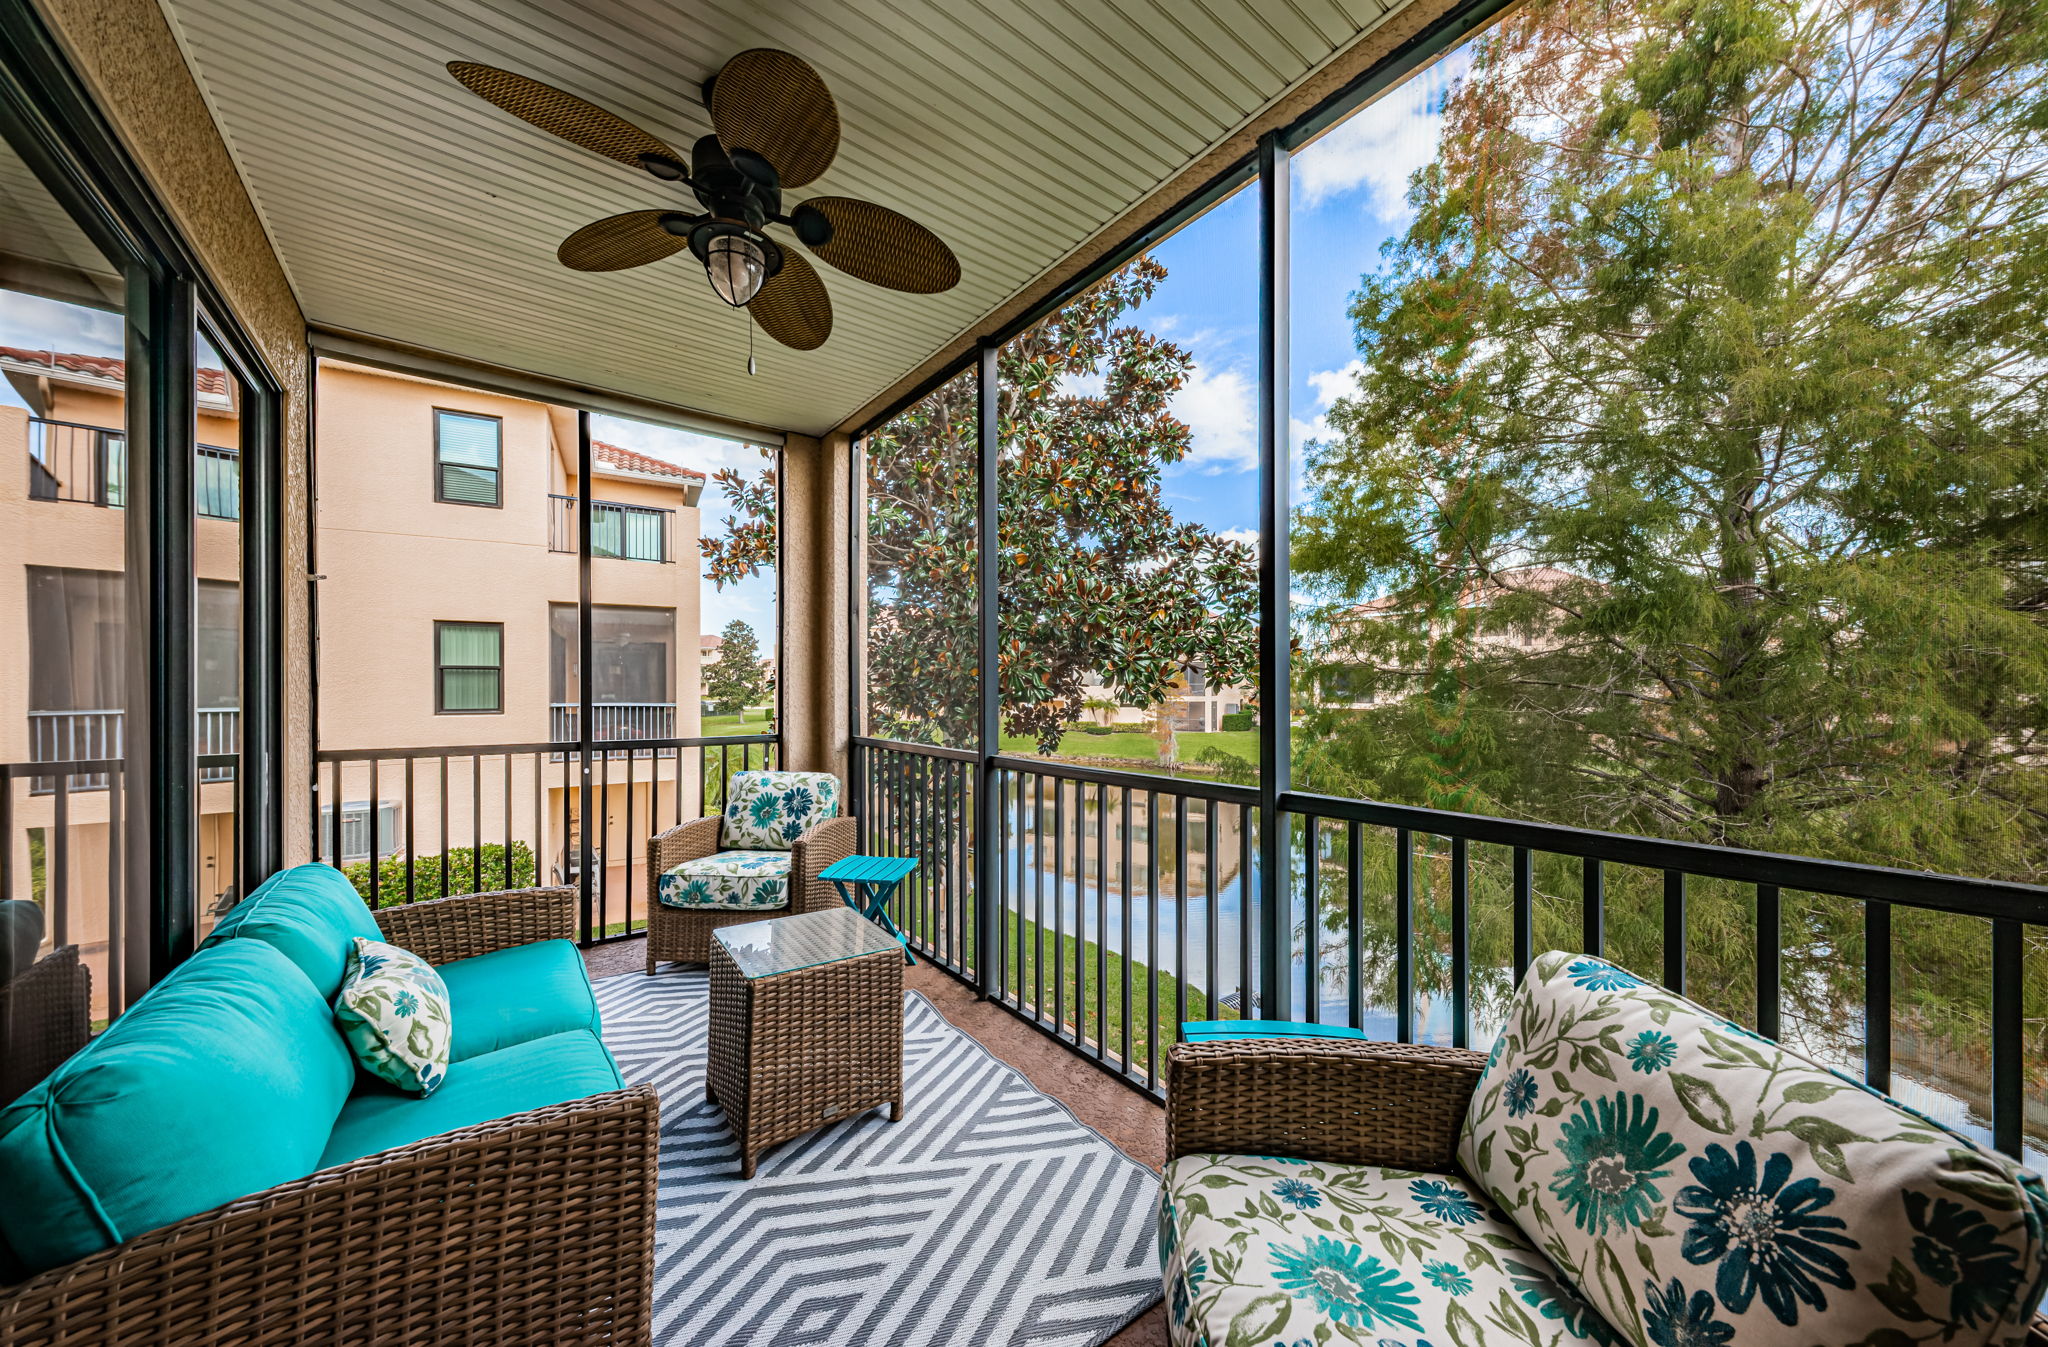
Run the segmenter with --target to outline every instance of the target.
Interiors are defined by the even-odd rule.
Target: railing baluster
[[[1203,854],[1205,913],[1204,951],[1206,956],[1204,985],[1205,1019],[1220,1019],[1222,1015],[1217,989],[1219,981],[1219,931],[1220,915],[1216,859],[1218,840],[1217,802],[1211,798],[1203,802]]]
[[[409,905],[415,901],[416,869],[415,786],[415,759],[409,756],[404,761],[403,805],[405,816],[404,859],[404,902]]]
[[[1147,1019],[1145,1029],[1147,1057],[1146,1079],[1148,1090],[1157,1087],[1160,1050],[1158,1041],[1159,989],[1158,985],[1159,863],[1159,814],[1157,789],[1147,790]]]
[[[1353,1029],[1363,1029],[1364,1010],[1362,942],[1363,922],[1363,894],[1361,854],[1362,826],[1355,820],[1348,823],[1346,837],[1347,1023]]]
[[[1253,857],[1252,834],[1253,813],[1249,805],[1240,804],[1237,810],[1239,838],[1238,901],[1238,939],[1239,955],[1238,1012],[1240,1018],[1256,1018],[1257,1008],[1254,1003],[1254,954],[1253,941],[1254,925],[1251,919],[1251,905],[1254,888],[1252,876]]]
[[[1044,898],[1045,880],[1045,777],[1033,774],[1034,804],[1032,815],[1033,841],[1032,857],[1034,896],[1034,918],[1032,974],[1033,1016],[1042,1022],[1044,1002],[1045,922]]]
[[[1187,931],[1188,881],[1187,870],[1188,860],[1186,816],[1189,797],[1177,793],[1174,797],[1175,836],[1175,898],[1174,903],[1175,933],[1175,1022],[1177,1034],[1179,1024],[1187,1021]]]
[[[381,907],[381,864],[379,828],[380,818],[379,760],[373,757],[369,762],[369,847],[370,907],[374,910]]]
[[[481,853],[481,828],[482,795],[481,791],[482,753],[471,755],[472,793],[472,871],[471,892],[484,892],[484,876]]]
[[[1396,871],[1394,900],[1396,933],[1396,1007],[1397,1041],[1407,1043],[1415,1041],[1414,1023],[1413,874],[1413,838],[1409,829],[1396,829]]]
[[[1686,989],[1687,965],[1687,876],[1682,870],[1668,869],[1663,872],[1663,984],[1671,990],[1683,994]]]
[[[2024,1000],[2023,993],[2025,930],[2020,920],[1999,917],[1990,922],[1993,958],[1992,985],[1992,1102],[1994,1142],[2008,1156],[2019,1158],[2023,1150],[2025,1093],[2024,1066]]]
[[[1067,782],[1057,775],[1053,780],[1053,1032],[1058,1035],[1067,1020],[1067,943],[1064,935],[1067,904]]]
[[[1462,1048],[1470,1046],[1469,865],[1468,841],[1463,835],[1454,835],[1451,840],[1451,960],[1453,1013],[1452,1046]]]
[[[624,934],[632,934],[632,914],[631,907],[634,888],[634,849],[635,841],[634,818],[634,768],[637,751],[629,746],[627,750],[625,790],[625,871],[623,880]]]
[[[440,883],[440,898],[449,896],[449,873],[450,869],[449,842],[448,757],[444,754],[439,756],[439,790],[440,852],[439,861]],[[373,817],[371,851],[375,851]]]
[[[1891,1090],[1892,1014],[1891,904],[1869,900],[1865,905],[1864,1005],[1865,1079],[1872,1088],[1887,1092]]]
[[[1011,991],[1012,958],[1009,952],[1016,931],[1010,912],[1011,885],[1009,881],[1013,826],[1011,811],[1013,802],[1010,785],[1011,772],[997,768],[992,774],[990,783],[996,791],[996,863],[989,868],[989,874],[996,886],[996,900],[993,904],[997,925],[993,947],[996,952],[995,982],[998,1002],[1008,1002]],[[980,839],[981,844],[986,845],[989,839]]]
[[[1320,821],[1314,814],[1302,815],[1302,843],[1304,926],[1303,946],[1304,968],[1303,988],[1304,1002],[1304,1020],[1309,1023],[1320,1023],[1320,973],[1321,969],[1319,872],[1320,868]],[[1283,888],[1284,893],[1292,889],[1290,885]]]
[[[13,899],[14,880],[13,819],[15,785],[15,778],[0,770],[0,903]]]
[[[1109,1035],[1107,1017],[1108,952],[1107,945],[1108,893],[1108,787],[1098,782],[1096,789],[1096,874],[1097,906],[1095,931],[1096,951],[1096,1018],[1095,1022],[1096,1052],[1098,1060],[1106,1059]]]
[[[68,771],[56,775],[54,779],[55,792],[52,834],[46,850],[46,897],[52,944],[57,947],[70,944],[69,825],[69,801],[72,777]]]
[[[1120,1064],[1127,1075],[1131,1068],[1131,1018],[1132,980],[1135,950],[1132,938],[1132,875],[1133,846],[1130,789],[1127,785],[1119,788],[1119,816],[1121,832],[1119,879],[1120,893],[1120,934],[1122,971],[1120,996],[1121,1034]]]
[[[332,787],[332,797],[330,824],[331,840],[331,863],[338,868],[343,864],[343,834],[342,763],[338,760],[333,763],[331,775]]]
[[[1776,1040],[1780,1035],[1781,946],[1781,906],[1779,886],[1759,883],[1756,887],[1757,941],[1756,992],[1756,1031],[1764,1037]]]
[[[1604,870],[1601,860],[1587,856],[1582,862],[1582,946],[1585,953],[1602,956],[1604,948]]]
[[[1074,827],[1073,836],[1074,858],[1074,1008],[1075,1040],[1078,1047],[1083,1043],[1088,1006],[1086,929],[1087,925],[1087,783],[1078,781],[1074,785]]]
[[[1534,956],[1533,860],[1530,849],[1516,846],[1513,850],[1513,961],[1515,982],[1519,984]]]
[[[123,856],[124,820],[124,790],[122,769],[108,773],[108,938],[106,995],[109,1017],[119,1016],[126,1006],[126,935],[125,882]],[[11,833],[6,825],[5,805],[0,803],[0,844],[11,852]],[[0,776],[0,787],[8,797],[12,794],[12,780]],[[0,882],[0,901],[8,896],[5,884]]]
[[[504,845],[502,856],[502,887],[508,890],[516,887],[513,880],[513,761],[511,752],[503,754],[503,779],[502,808]]]

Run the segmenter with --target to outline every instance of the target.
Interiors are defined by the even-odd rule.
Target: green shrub
[[[1112,727],[1095,724],[1088,724],[1083,726],[1081,732],[1089,735],[1104,736],[1110,735],[1116,732]]]
[[[1225,714],[1221,717],[1219,727],[1221,731],[1249,731],[1257,728],[1256,712],[1245,711]]]
[[[480,847],[482,883],[476,882],[475,863],[479,856],[469,848],[451,848],[449,854],[447,892],[452,895],[533,886],[536,882],[536,862],[529,845],[517,840],[511,844],[510,881],[506,880],[505,844],[487,843]],[[406,857],[397,854],[377,861],[380,906],[396,906],[406,901]],[[442,896],[442,854],[413,857],[414,899],[421,900]],[[345,864],[341,869],[367,903],[371,897],[370,864],[368,860]]]

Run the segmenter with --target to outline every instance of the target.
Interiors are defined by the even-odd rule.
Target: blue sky
[[[1347,309],[1362,275],[1378,267],[1381,243],[1404,229],[1411,215],[1405,200],[1409,175],[1433,159],[1444,94],[1469,67],[1469,49],[1461,48],[1298,150],[1293,159],[1290,405],[1299,494],[1299,445],[1324,433],[1330,405],[1352,386],[1357,353]],[[1177,515],[1220,531],[1255,531],[1257,520],[1257,186],[1252,184],[1190,223],[1152,251],[1169,275],[1132,321],[1191,350],[1195,365],[1173,408],[1194,432],[1191,456],[1165,473],[1165,491]]]

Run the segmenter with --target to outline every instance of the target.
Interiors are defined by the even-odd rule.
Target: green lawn
[[[1142,732],[1118,732],[1106,735],[1096,735],[1071,731],[1063,735],[1058,751],[1061,755],[1122,758],[1142,762],[1156,762],[1158,750],[1157,743],[1149,734]],[[1036,741],[1024,736],[1004,735],[1000,741],[1003,752],[1029,755],[1036,755]]]
[[[766,734],[770,715],[769,708],[751,708],[741,715],[702,716],[700,734],[704,737],[718,737],[745,734]]]
[[[1196,762],[1205,749],[1215,749],[1254,764],[1259,758],[1258,735],[1256,729],[1247,731],[1185,732],[1176,735],[1181,761]]]

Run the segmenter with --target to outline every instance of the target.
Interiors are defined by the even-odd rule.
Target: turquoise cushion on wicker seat
[[[381,1088],[361,1089],[342,1107],[318,1164],[323,1168],[508,1115],[580,1099],[623,1087],[615,1062],[595,1034],[581,1030],[535,1039],[453,1064],[439,1088],[424,1098]]]
[[[599,1031],[600,1021],[584,960],[572,941],[552,940],[516,946],[437,967],[449,993],[453,1034],[449,1056],[454,1063],[527,1041],[573,1030]]]
[[[283,953],[262,940],[241,940],[200,951],[31,1092],[0,1113],[0,1223],[6,1242],[32,1271],[53,1267],[243,1196],[303,1177],[315,1168],[357,1073],[326,1000]]]
[[[329,1002],[339,991],[353,939],[359,936],[381,941],[384,937],[367,905],[344,875],[332,866],[312,862],[276,873],[221,918],[203,945],[207,948],[242,938],[258,939],[279,949],[300,969]]]
[[[721,847],[737,850],[786,850],[818,823],[839,815],[839,782],[829,773],[762,771],[739,773],[732,778],[721,831]]]
[[[749,910],[778,909],[788,905],[791,855],[788,851],[721,851],[713,855],[681,863],[662,874],[658,888],[659,901],[667,907],[713,910]]]
[[[1612,1325],[1636,1344],[1681,1341],[1763,1347],[1930,1341],[1930,1328],[1947,1347],[2022,1343],[2048,1268],[2048,1191],[2031,1171],[1790,1050],[1597,958],[1554,952],[1537,959],[1511,1003],[1502,1036],[1471,1099],[1458,1162]]]
[[[1547,1347],[1614,1346],[1622,1342],[1559,1278],[1550,1262],[1499,1209],[1458,1177],[1376,1167],[1250,1156],[1194,1154],[1174,1159],[1164,1170],[1159,1232],[1171,1340],[1177,1344],[1365,1343],[1414,1344],[1540,1343]]]

